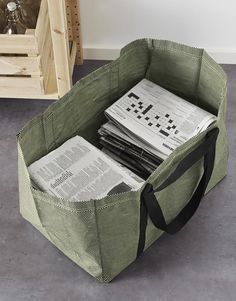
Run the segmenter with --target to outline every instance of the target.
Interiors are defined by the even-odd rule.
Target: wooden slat
[[[6,35],[0,34],[0,54],[14,53],[15,54],[38,54],[38,46],[36,38],[34,35]]]
[[[55,100],[59,99],[59,96],[57,90],[57,85],[55,73],[55,67],[53,63],[51,63],[51,67],[50,69],[48,83],[47,90],[42,94],[41,92],[37,94],[35,90],[33,91],[28,91],[25,86],[26,84],[22,85],[25,87],[18,89],[18,85],[23,83],[21,83],[17,84],[17,87],[13,89],[9,87],[9,90],[5,89],[1,89],[1,79],[0,82],[0,98],[19,98],[38,99],[51,100]],[[31,78],[27,78],[29,79],[28,83],[31,87],[32,84],[34,84],[34,78],[32,82]],[[44,79],[40,78],[40,82],[43,87],[43,80]],[[11,77],[6,78],[11,80]]]
[[[48,6],[50,21],[52,37],[53,47],[53,51],[57,81],[58,92],[61,97],[71,89],[72,85],[72,81],[70,68],[69,47],[68,33],[67,26],[66,11],[65,0],[48,0]]]
[[[27,100],[34,99],[38,99],[47,101],[48,100],[58,100],[59,98],[59,97],[56,91],[55,93],[43,94],[31,94],[30,96],[27,94],[23,94],[25,93],[15,96],[17,95],[12,96],[8,94],[9,95],[1,95],[1,92],[0,95],[0,101],[1,103],[1,98],[11,98],[18,99],[16,98],[23,99],[29,99]]]
[[[0,76],[0,97],[15,97],[17,98],[21,96],[19,95],[24,95],[24,96],[29,98],[33,96],[34,95],[42,95],[44,94],[43,81],[42,77],[38,78],[24,77],[6,77]]]
[[[40,57],[38,55],[34,54],[28,54],[29,59],[30,58],[35,58],[35,60],[38,56],[39,60],[39,63],[38,70],[40,73],[41,76],[41,70]],[[33,29],[27,29],[25,33],[26,35],[35,34],[35,30]],[[36,79],[40,80],[39,76],[34,74],[30,74],[30,75],[32,78],[36,78]]]
[[[30,75],[39,76],[41,75],[40,68],[40,58],[39,56],[35,57],[16,57],[0,56],[0,75]]]
[[[56,78],[55,65],[53,61],[51,61],[49,73],[47,86],[46,89],[46,95],[50,96],[50,98],[56,99],[60,98],[59,97],[57,89],[57,82]]]
[[[13,94],[12,95],[10,91],[8,94],[1,94],[1,90],[0,93],[0,98],[12,98],[26,99],[30,100],[31,99],[48,100],[58,100],[59,98],[59,97],[56,90],[52,93],[40,94],[33,94],[29,96],[29,95],[23,92],[22,93],[17,95]]]
[[[48,9],[47,0],[42,0],[41,2],[40,9],[39,13],[36,27],[35,31],[35,35],[37,39],[38,43],[39,53],[43,49],[46,37],[47,37],[46,33],[50,25],[49,24],[49,18]]]
[[[52,61],[54,64],[53,59],[52,42],[50,30],[50,28],[49,26],[46,32],[46,38],[43,49],[42,50],[41,61],[41,65],[44,82],[45,91],[47,88],[48,84],[49,74]]]

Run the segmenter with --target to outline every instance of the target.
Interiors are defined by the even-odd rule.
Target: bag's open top
[[[135,85],[143,78],[146,78],[174,93],[212,113],[217,115],[226,94],[226,76],[222,68],[209,57],[207,53],[202,49],[194,48],[168,41],[161,40],[141,39],[131,43],[122,49],[120,58],[100,68],[76,83],[70,92],[58,101],[50,106],[43,114],[35,118],[23,129],[19,135],[19,140],[23,151],[26,164],[28,165],[60,145],[74,135],[79,134],[92,143],[97,144],[97,130],[105,121],[104,110]],[[32,143],[32,138],[39,142],[35,144]],[[221,108],[222,113],[224,114],[224,108]]]

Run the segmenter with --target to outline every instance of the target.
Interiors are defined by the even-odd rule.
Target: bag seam
[[[191,53],[184,51],[186,50],[171,48],[167,48],[159,46],[157,47],[155,47],[154,50],[155,52],[155,49],[158,49],[162,51],[168,51],[173,52],[184,53],[186,55],[196,59],[201,59],[201,56],[195,55]],[[202,60],[207,66],[209,68],[216,73],[221,80],[224,81],[223,77],[222,79],[222,74],[213,67],[210,64],[203,56]],[[194,48],[197,49],[199,48]]]
[[[198,79],[196,85],[195,93],[195,97],[197,100],[197,106],[199,102],[199,88],[200,80],[202,69],[203,56],[204,50],[203,50],[201,54],[199,68],[198,75]]]
[[[66,210],[72,213],[87,212],[93,212],[94,208],[86,209],[77,209],[68,207],[61,204],[57,204],[51,201],[49,201],[43,198],[44,197],[39,197],[40,199],[40,201],[42,201],[48,204],[59,208],[62,209]],[[104,209],[113,207],[117,205],[122,204],[126,202],[131,201],[134,199],[132,198],[128,199],[122,200],[115,202],[117,203],[109,204],[100,207],[96,207],[96,209],[97,211],[102,210]],[[93,201],[96,202],[96,200]]]
[[[98,249],[100,260],[100,264],[102,272],[101,277],[102,281],[104,281],[104,264],[102,252],[101,241],[101,237],[98,224],[98,220],[97,209],[96,201],[94,201],[94,213],[96,228],[96,230],[97,234],[96,232],[97,239]]]

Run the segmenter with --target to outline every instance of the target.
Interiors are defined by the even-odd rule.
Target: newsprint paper
[[[132,190],[138,190],[144,182],[143,180],[126,168],[116,162],[80,136],[75,136],[67,141],[61,146],[27,167],[31,178],[40,189],[52,195],[72,201],[84,201],[92,199],[99,199],[106,196]]]
[[[147,79],[143,79],[128,92],[105,111],[106,116],[110,120],[121,130],[131,138],[136,145],[139,144],[147,151],[159,156],[163,160],[167,158],[176,148],[211,125],[216,120],[216,116],[190,103]],[[110,130],[114,131],[114,127]]]

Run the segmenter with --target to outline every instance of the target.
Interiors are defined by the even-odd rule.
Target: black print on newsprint
[[[145,102],[139,100],[140,98],[139,96],[131,92],[127,97],[123,98],[121,102],[127,112],[129,116],[135,119],[140,123],[150,129],[155,128],[155,133],[157,129],[161,135],[168,137],[172,133],[177,134],[179,130],[176,130],[177,124],[175,124],[173,120],[169,114],[163,115],[160,111],[158,115],[157,109],[153,110],[153,105],[145,101]]]

